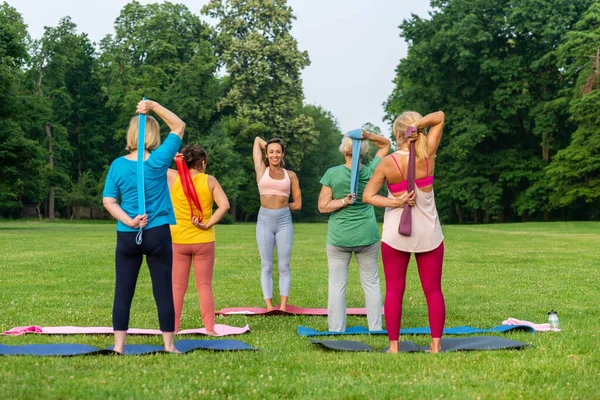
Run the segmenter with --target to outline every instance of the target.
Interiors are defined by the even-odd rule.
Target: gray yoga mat
[[[491,350],[514,349],[522,349],[528,347],[532,347],[532,345],[525,343],[495,336],[483,336],[479,337],[449,338],[442,338],[441,341],[442,352],[463,351]],[[366,351],[372,352],[381,351],[387,352],[388,348],[377,350],[362,342],[346,340],[322,340],[310,339],[311,343],[330,350],[355,352]],[[424,352],[428,350],[428,346],[419,346],[412,342],[403,340],[400,344],[400,352]]]

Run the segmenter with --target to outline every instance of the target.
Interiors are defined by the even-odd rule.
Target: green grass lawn
[[[0,357],[0,392],[3,398],[201,398],[380,398],[600,398],[600,222],[444,226],[446,252],[443,281],[447,310],[446,326],[467,325],[484,328],[499,325],[508,317],[546,323],[548,310],[557,309],[563,333],[514,333],[503,336],[531,344],[535,347],[519,351],[492,351],[427,354],[338,353],[321,350],[295,334],[298,324],[326,331],[326,317],[217,317],[217,322],[237,326],[250,325],[250,334],[235,337],[261,349],[257,352],[195,352],[183,355],[43,357]],[[44,223],[21,221],[0,221],[0,331],[23,325],[110,326],[114,283],[115,225],[106,223]],[[217,226],[217,255],[214,279],[215,307],[263,306],[259,277],[260,263],[252,224]],[[307,307],[327,307],[326,224],[296,224],[292,266],[291,304]],[[131,327],[159,329],[147,268],[142,269],[132,310]],[[403,327],[427,326],[426,307],[414,263],[410,267],[404,306]],[[102,348],[112,344],[112,336],[40,336],[0,337],[0,343],[16,345],[31,343],[83,343]],[[190,282],[181,329],[202,326],[194,285]],[[347,297],[348,307],[365,307],[355,261],[352,262]],[[378,349],[387,346],[387,336],[349,336],[340,338],[363,341]],[[128,343],[162,344],[160,337],[128,337]],[[430,340],[425,335],[401,338],[424,346]],[[365,317],[348,317],[348,325],[366,325]]]

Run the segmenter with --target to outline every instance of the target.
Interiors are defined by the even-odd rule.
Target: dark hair
[[[268,146],[273,143],[278,144],[281,146],[282,150],[282,152],[285,152],[283,140],[279,138],[272,138],[266,142],[265,148],[265,152],[268,150]]]
[[[281,145],[282,153],[285,153],[285,148],[282,139],[278,138],[272,138],[266,142],[265,147],[266,165],[268,166],[269,165],[267,153],[268,151],[268,146],[271,144],[277,144]],[[281,160],[281,166],[285,168],[285,162],[283,158]]]
[[[208,162],[208,157],[206,152],[200,145],[194,144],[188,144],[181,150],[184,160],[189,168],[193,168],[202,171],[202,164],[204,161],[205,167]]]

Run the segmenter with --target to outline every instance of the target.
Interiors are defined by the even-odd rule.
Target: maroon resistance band
[[[190,208],[190,217],[192,220],[195,215],[197,217],[198,221],[202,221],[203,215],[202,208],[200,203],[190,174],[187,165],[184,160],[182,155],[176,155],[175,160],[176,166],[178,171],[182,187],[185,195],[188,201]]]
[[[415,167],[416,161],[415,142],[410,140],[410,146],[408,162],[407,183],[407,194],[414,190],[415,186]],[[411,236],[412,228],[412,221],[411,206],[405,202],[398,230],[399,234],[406,236]],[[405,138],[411,137],[413,133],[417,131],[416,127],[412,126],[408,126],[405,133]]]

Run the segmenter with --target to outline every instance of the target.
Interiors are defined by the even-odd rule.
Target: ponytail
[[[413,111],[406,111],[396,118],[393,124],[393,129],[398,144],[400,144],[407,140],[404,136],[406,131],[409,126],[417,122],[423,118],[421,114]],[[416,141],[415,140],[416,159],[421,160],[425,159],[428,154],[428,147],[427,138],[423,130],[419,129]]]
[[[416,156],[417,160],[423,160],[427,157],[428,153],[428,145],[427,138],[423,131],[418,131],[418,135],[415,144]]]

